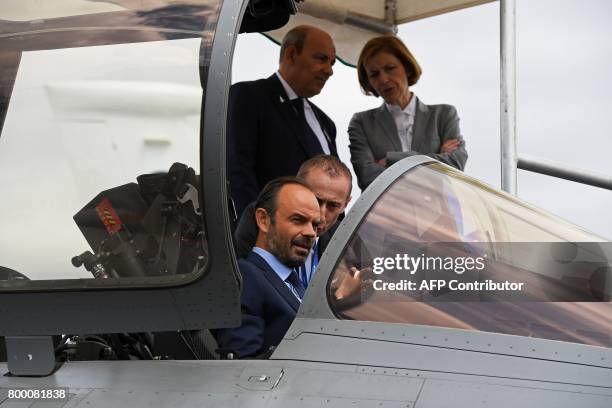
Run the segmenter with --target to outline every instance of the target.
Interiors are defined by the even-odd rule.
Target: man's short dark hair
[[[308,27],[301,26],[297,26],[292,29],[286,33],[282,40],[281,45],[279,60],[279,62],[282,61],[284,54],[286,50],[289,46],[295,46],[299,55],[303,51],[305,40],[309,31]]]
[[[302,164],[298,170],[297,177],[304,180],[308,173],[314,168],[318,168],[325,172],[330,178],[335,178],[341,176],[343,176],[347,178],[349,182],[349,197],[352,189],[352,176],[348,167],[338,158],[332,155],[319,155],[309,159]]]
[[[274,222],[276,212],[278,205],[278,194],[283,187],[290,184],[296,184],[304,187],[308,190],[311,191],[304,181],[296,177],[289,176],[287,177],[280,177],[272,180],[266,184],[260,193],[256,201],[255,209],[264,208],[270,217],[272,222]]]

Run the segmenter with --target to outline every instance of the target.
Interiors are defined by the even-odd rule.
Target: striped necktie
[[[294,289],[300,299],[304,299],[303,298],[305,291],[305,286],[304,286],[302,281],[298,275],[298,273],[296,270],[299,268],[294,268],[288,277],[287,277],[286,281],[290,283]]]

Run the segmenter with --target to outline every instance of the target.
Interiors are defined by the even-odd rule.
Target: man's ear
[[[262,208],[257,208],[255,212],[255,220],[258,227],[258,228],[261,232],[268,233],[270,226],[270,217],[267,212],[266,209]]]
[[[286,60],[292,63],[295,62],[295,59],[298,54],[298,51],[295,45],[289,45],[285,50],[285,56]]]
[[[353,197],[349,195],[349,196],[345,202],[342,208],[342,212],[344,212],[348,206],[348,205],[350,202],[352,198]]]

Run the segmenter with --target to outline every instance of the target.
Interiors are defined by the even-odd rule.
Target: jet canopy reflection
[[[338,260],[328,283],[327,292],[333,312],[337,318],[427,325],[520,335],[612,347],[611,267],[612,246],[603,239],[440,163],[431,163],[414,167],[397,178],[375,201],[353,234]],[[347,287],[347,276],[354,273],[358,269],[364,281],[359,289]]]

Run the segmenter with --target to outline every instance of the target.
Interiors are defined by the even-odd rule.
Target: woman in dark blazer
[[[425,105],[408,88],[417,83],[422,71],[416,60],[404,44],[395,36],[382,36],[370,40],[364,47],[358,61],[358,78],[363,91],[368,95],[381,96],[385,101],[380,107],[354,114],[350,122],[348,131],[350,142],[351,160],[360,187],[363,191],[373,180],[389,166],[406,157],[418,154],[424,154],[463,171],[468,157],[459,127],[459,118],[455,108],[450,105]]]

